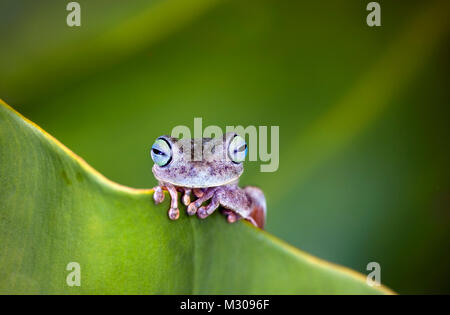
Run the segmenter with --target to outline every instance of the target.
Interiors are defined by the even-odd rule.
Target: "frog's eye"
[[[236,135],[231,141],[229,145],[228,152],[230,159],[235,163],[240,163],[244,161],[247,153],[247,145],[244,139],[240,136]]]
[[[152,147],[151,151],[151,155],[152,159],[158,166],[162,167],[170,163],[172,156],[171,148],[169,144],[165,139],[160,138],[155,141],[155,142]]]

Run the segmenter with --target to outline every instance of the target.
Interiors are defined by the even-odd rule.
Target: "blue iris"
[[[247,154],[248,148],[248,147],[244,139],[238,135],[234,137],[230,143],[229,148],[229,154],[232,161],[236,163],[240,163],[244,161]]]
[[[170,162],[171,158],[171,148],[167,141],[161,138],[156,140],[154,144],[152,145],[151,154],[152,159],[157,165],[162,167],[166,165]]]

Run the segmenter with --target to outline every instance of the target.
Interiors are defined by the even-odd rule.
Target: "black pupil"
[[[156,150],[158,149],[153,148],[152,150],[154,154],[159,155],[165,155],[162,151]]]
[[[242,146],[237,149],[234,150],[234,153],[241,152],[246,151],[244,150],[248,147],[247,146],[246,144]]]

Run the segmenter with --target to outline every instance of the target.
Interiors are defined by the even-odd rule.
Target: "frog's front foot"
[[[217,188],[213,187],[215,188],[209,188],[202,190],[197,190],[199,189],[194,190],[194,194],[199,198],[192,202],[188,205],[187,211],[188,215],[193,215],[197,213],[198,216],[201,217],[204,215],[204,208],[206,207],[202,207],[202,204],[207,201],[213,197],[217,189]]]
[[[220,205],[219,198],[217,194],[215,194],[212,198],[209,204],[205,206],[200,207],[198,210],[197,214],[199,218],[203,219],[207,217],[213,213],[219,206]]]
[[[154,193],[153,198],[156,204],[157,204],[161,203],[164,199],[164,195],[163,190],[167,190],[169,193],[171,197],[171,206],[168,212],[168,215],[171,220],[175,220],[179,218],[178,199],[178,194],[176,189],[173,185],[165,183],[155,187],[154,189]]]

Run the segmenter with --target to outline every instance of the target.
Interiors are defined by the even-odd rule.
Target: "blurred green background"
[[[401,293],[450,293],[450,214],[449,37],[449,1],[380,1],[382,26],[371,28],[366,25],[366,1],[221,1],[217,0],[127,1],[81,1],[81,27],[66,26],[66,1],[1,0],[0,5],[0,98],[53,135],[110,179],[134,187],[152,187],[156,182],[151,173],[150,147],[156,136],[169,133],[175,125],[193,126],[193,117],[203,117],[203,125],[280,126],[280,167],[276,173],[260,173],[259,162],[248,162],[240,183],[258,185],[264,190],[268,203],[267,231],[312,254],[366,273],[366,265],[373,260],[381,264],[381,282]]]

